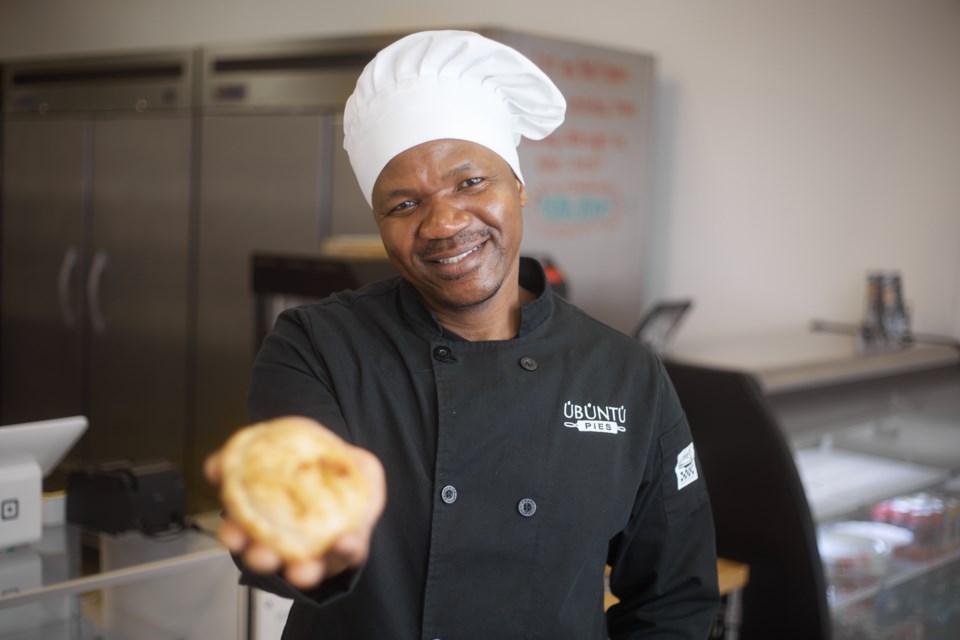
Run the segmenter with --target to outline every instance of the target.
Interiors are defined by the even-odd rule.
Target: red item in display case
[[[948,513],[944,500],[936,496],[925,493],[918,493],[894,498],[880,502],[871,509],[871,516],[874,521],[885,522],[906,528],[913,532],[915,537],[912,544],[897,550],[897,555],[915,561],[928,561],[940,555],[950,548],[949,533],[955,526],[953,519],[960,517],[960,506]]]
[[[946,529],[946,544],[951,550],[960,547],[960,499],[949,497],[944,500],[945,507]]]

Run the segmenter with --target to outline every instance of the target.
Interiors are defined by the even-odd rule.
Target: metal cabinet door
[[[329,118],[328,125],[329,134],[333,141],[332,148],[332,159],[331,206],[329,232],[331,236],[344,235],[379,236],[379,229],[375,217],[360,188],[350,163],[348,154],[343,147],[344,139],[344,132],[341,113]]]
[[[188,296],[188,240],[190,216],[191,122],[181,117],[95,120],[92,157],[94,171],[92,197],[91,261],[86,280],[90,325],[90,429],[87,453],[98,458],[164,458],[183,468],[185,447]]]
[[[42,119],[8,121],[4,124],[2,262],[2,317],[0,355],[2,360],[0,410],[3,424],[78,414],[84,411],[82,391],[82,334],[83,316],[80,284],[82,279],[85,182],[84,159],[89,127],[81,120]]]
[[[255,352],[254,299],[251,290],[251,255],[258,251],[317,253],[324,230],[325,163],[329,152],[324,118],[321,114],[209,116],[202,119],[201,187],[199,212],[196,449],[195,469],[199,469],[203,456],[221,445],[230,432],[247,423],[246,392]]]

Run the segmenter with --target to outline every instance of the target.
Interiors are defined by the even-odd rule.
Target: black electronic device
[[[658,303],[644,315],[634,332],[634,337],[648,345],[657,353],[662,352],[683,318],[692,306],[692,300],[678,300],[674,301],[663,301]]]
[[[183,529],[185,513],[185,489],[179,473],[171,463],[164,461],[133,462],[122,460],[92,465],[71,473],[67,480],[66,518],[71,523],[103,533],[114,534],[136,530],[151,536]]]

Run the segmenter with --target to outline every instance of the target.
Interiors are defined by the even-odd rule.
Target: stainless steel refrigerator
[[[0,419],[6,423],[83,413],[89,417],[90,429],[73,452],[81,459],[162,458],[184,465],[187,378],[189,263],[192,187],[192,53],[174,52],[119,57],[13,63],[4,68],[2,211],[2,295]]]

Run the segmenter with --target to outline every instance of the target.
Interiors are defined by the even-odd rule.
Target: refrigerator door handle
[[[58,278],[58,298],[61,312],[65,326],[69,329],[73,329],[76,325],[76,315],[71,303],[70,288],[70,284],[74,270],[77,264],[79,255],[78,251],[75,246],[71,245],[65,250],[59,271]]]
[[[107,253],[102,250],[98,250],[93,257],[87,280],[87,293],[90,311],[91,326],[94,333],[101,336],[106,331],[106,322],[100,304],[100,286],[103,274],[109,263],[109,258]]]

